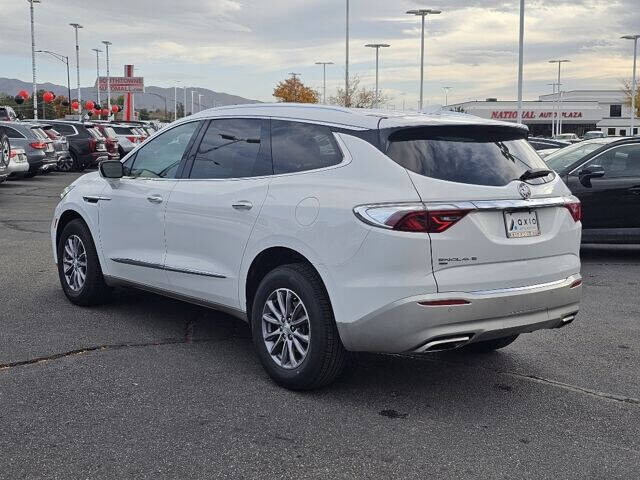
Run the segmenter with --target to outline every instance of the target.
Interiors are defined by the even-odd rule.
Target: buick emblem
[[[529,187],[529,186],[524,183],[521,183],[518,187],[518,191],[522,198],[526,200],[530,198],[531,196],[531,191]]]

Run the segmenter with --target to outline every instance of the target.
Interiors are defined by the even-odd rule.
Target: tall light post
[[[106,65],[107,87],[107,103],[110,117],[112,115],[111,108],[111,100],[110,77],[110,66],[109,47],[113,44],[109,41],[101,41],[105,45],[106,55]]]
[[[191,112],[193,115],[194,111],[194,95],[195,91],[193,90],[191,90]]]
[[[558,75],[557,79],[558,91],[558,114],[556,120],[556,135],[561,133],[561,127],[560,118],[562,105],[561,104],[560,88],[561,82],[561,67],[562,63],[570,62],[570,60],[564,59],[560,60],[549,60],[549,63],[558,63]]]
[[[379,107],[379,48],[386,48],[390,47],[390,44],[378,43],[374,43],[372,44],[366,44],[364,47],[375,48],[376,56],[376,64],[375,87],[375,104],[376,108]]]
[[[627,35],[620,37],[623,39],[634,40],[634,51],[633,70],[632,74],[631,97],[630,132],[630,136],[634,136],[634,129],[636,109],[635,98],[637,89],[636,74],[637,54],[639,34],[632,35]]]
[[[198,96],[198,110],[201,111],[202,109],[201,98],[205,95],[199,93]]]
[[[323,103],[326,104],[326,66],[328,65],[332,65],[335,63],[333,62],[315,62],[316,65],[322,65],[323,69]]]
[[[82,118],[82,105],[81,94],[80,79],[79,56],[78,30],[84,27],[77,23],[70,23],[69,25],[73,27],[75,31],[75,37],[76,59],[77,81],[77,100],[79,104],[79,118]]]
[[[345,107],[350,107],[349,81],[349,0],[346,0],[346,38],[345,47],[346,51],[345,62]]]
[[[524,0],[520,0],[519,34],[519,45],[518,68],[518,92],[517,121],[520,125],[522,122],[522,107],[523,85],[523,56],[524,34],[524,25],[525,5]]]
[[[41,0],[27,0],[30,5],[30,15],[31,37],[32,65],[32,85],[33,91],[32,95],[33,105],[33,118],[37,120],[38,118],[37,95],[36,67],[35,44],[34,19],[34,3],[41,3]]]
[[[183,117],[184,119],[187,115],[186,110],[187,92],[186,84],[183,88]]]
[[[454,87],[448,86],[443,86],[442,89],[445,95],[445,107],[448,106],[448,91]]]
[[[178,120],[177,119],[177,81],[174,85],[174,121]]]
[[[70,104],[71,100],[70,85],[69,59],[69,57],[47,50],[36,50],[36,53],[46,53],[61,61],[66,65],[67,75],[67,85],[69,105],[69,113],[71,113],[71,108]]]
[[[97,78],[96,82],[97,88],[97,102],[99,107],[101,105],[100,94],[99,81],[100,75],[99,58],[99,54],[103,51],[97,48],[93,48],[92,50],[96,53],[96,58]]]
[[[421,56],[420,79],[420,93],[419,108],[421,112],[423,108],[423,104],[424,76],[424,42],[425,20],[426,15],[433,15],[442,13],[442,10],[430,9],[418,9],[416,10],[410,10],[406,12],[408,14],[422,17],[421,18]]]
[[[555,96],[556,92],[556,88],[557,86],[559,91],[559,87],[556,82],[553,82],[546,85],[554,87],[553,88],[553,99],[552,104],[553,102],[552,112],[554,115],[555,111],[555,103],[556,101]],[[555,127],[555,119],[552,114],[551,122],[552,132],[552,137],[556,136]]]
[[[290,74],[293,78],[294,82],[294,102],[297,102],[298,95],[297,82],[296,83],[297,77],[301,75],[300,73],[292,72],[290,72]]]

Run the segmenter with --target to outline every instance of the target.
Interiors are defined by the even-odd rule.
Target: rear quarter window
[[[431,178],[459,183],[492,186],[503,186],[518,178],[529,169],[547,169],[546,164],[529,144],[520,130],[511,128],[462,125],[464,126],[439,126],[399,128],[386,133],[386,154],[397,163],[411,171]],[[532,183],[543,183],[545,178],[528,181]]]
[[[298,172],[324,168],[342,163],[343,156],[330,128],[322,125],[276,120],[272,120],[271,128],[272,151],[274,174],[280,174]]]

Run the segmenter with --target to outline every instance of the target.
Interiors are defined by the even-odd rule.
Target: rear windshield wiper
[[[519,178],[519,180],[524,181],[544,177],[553,173],[552,170],[541,168],[536,169],[529,169],[522,174]]]

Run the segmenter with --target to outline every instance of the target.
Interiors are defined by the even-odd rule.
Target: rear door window
[[[2,127],[2,132],[3,130],[9,138],[19,139],[24,138],[26,137],[20,133],[16,130],[12,128],[8,127]]]
[[[594,157],[589,163],[589,165],[597,165],[602,166],[605,171],[605,178],[613,178],[636,177],[640,176],[640,143],[614,147]]]
[[[545,163],[528,143],[521,131],[512,128],[475,126],[439,126],[395,129],[387,133],[386,154],[397,163],[411,171],[431,178],[460,183],[493,186],[503,186],[518,178],[529,169],[547,168]],[[550,177],[539,179],[529,180],[530,183],[541,183]]]
[[[330,128],[322,125],[276,120],[272,120],[271,131],[273,164],[274,174],[283,174],[324,168],[342,163],[343,157]]]
[[[212,120],[209,125],[198,148],[189,178],[208,179],[241,178],[269,175],[273,172],[269,147],[269,120],[238,118],[236,119],[226,119]]]

